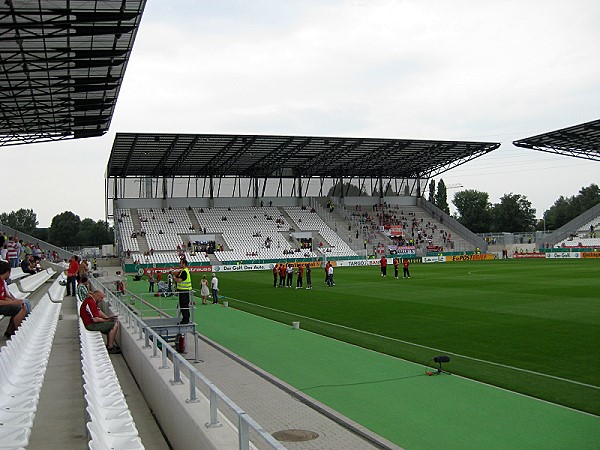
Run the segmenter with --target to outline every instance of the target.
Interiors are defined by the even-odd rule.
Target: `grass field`
[[[444,353],[453,358],[445,367],[451,372],[578,409],[600,415],[600,374],[597,369],[600,353],[600,265],[597,261],[575,260],[509,260],[501,261],[436,264],[415,264],[411,266],[411,279],[394,279],[393,274],[382,278],[377,267],[337,268],[335,272],[336,287],[325,287],[323,270],[313,270],[313,290],[273,288],[272,274],[266,271],[219,273],[221,292],[233,307],[286,323],[299,320],[302,328],[405,359],[425,363],[434,356]],[[130,283],[130,288],[144,290],[147,283]],[[194,287],[199,285],[198,275],[194,275]]]

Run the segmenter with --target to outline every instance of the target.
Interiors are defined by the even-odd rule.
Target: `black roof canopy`
[[[103,135],[108,129],[146,0],[57,0],[47,1],[3,0],[0,7],[0,99],[1,103],[0,122],[0,145],[13,145],[34,142]]]
[[[600,161],[600,120],[597,120],[589,122],[519,140],[513,142],[514,146],[530,149],[569,156],[598,161]]]
[[[434,176],[498,148],[500,143],[395,139],[298,136],[198,134],[117,133],[113,145],[107,168],[107,177],[195,177],[218,176],[261,177],[369,177],[425,178]]]

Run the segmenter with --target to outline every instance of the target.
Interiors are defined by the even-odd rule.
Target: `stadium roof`
[[[598,161],[600,161],[600,120],[597,120],[589,122],[519,140],[513,142],[514,146],[530,149],[569,156]]]
[[[500,147],[500,143],[395,139],[291,136],[198,134],[155,134],[117,133],[107,167],[107,177],[196,177],[221,176],[258,177],[361,177],[430,178]]]
[[[0,114],[0,146],[46,141],[103,135],[108,129],[146,0],[62,0],[44,1],[4,0],[0,9],[0,99],[2,106]]]

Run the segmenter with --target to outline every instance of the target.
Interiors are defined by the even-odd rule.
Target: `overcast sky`
[[[516,148],[511,141],[600,118],[600,0],[505,0],[469,1],[305,0],[148,0],[108,134],[97,138],[2,148],[4,160],[17,163],[3,172],[5,183],[13,187],[3,203],[2,212],[31,207],[36,213],[41,227],[49,226],[53,216],[69,209],[83,218],[104,219],[104,175],[115,132],[162,132],[307,135],[488,141],[502,143],[500,149],[442,175],[446,184],[489,192],[492,204],[509,192],[527,195],[540,218],[560,195],[575,196],[581,187],[600,182],[600,165],[596,162]],[[455,190],[448,190],[450,203]]]

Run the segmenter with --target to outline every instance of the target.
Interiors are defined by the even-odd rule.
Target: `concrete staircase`
[[[130,211],[130,215],[132,222],[134,226],[134,230],[143,230],[143,226],[139,218],[138,210],[131,208]],[[137,239],[140,253],[144,254],[150,250],[148,243],[145,237],[140,236],[138,232]]]

